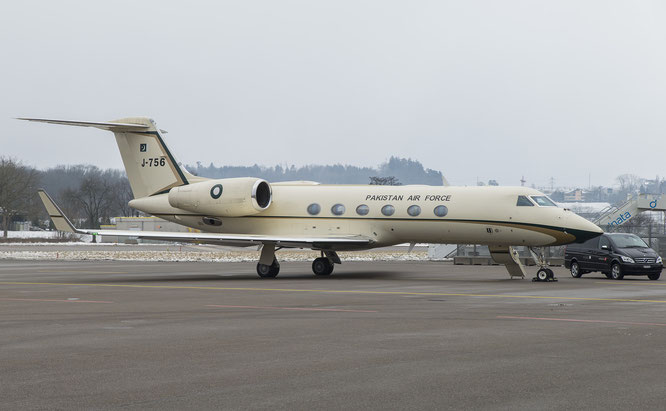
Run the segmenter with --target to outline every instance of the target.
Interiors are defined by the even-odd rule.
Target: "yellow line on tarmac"
[[[666,283],[653,281],[602,281],[598,281],[594,283],[616,285],[623,285],[646,286],[651,287],[654,286],[666,286]]]
[[[94,274],[128,274],[128,272],[106,271],[96,271],[86,270],[82,271],[72,270],[38,270],[35,272],[44,273],[61,273]]]
[[[278,292],[294,292],[327,293],[381,295],[408,295],[441,296],[478,297],[525,299],[569,300],[586,301],[632,302],[649,303],[666,303],[666,300],[629,299],[623,298],[609,298],[575,297],[545,296],[523,295],[484,294],[462,293],[415,292],[401,291],[375,291],[351,290],[297,289],[263,288],[241,287],[171,286],[161,285],[143,285],[121,284],[101,284],[79,283],[60,283],[38,282],[0,282],[0,285],[41,285],[64,286],[120,287],[127,288],[170,289],[214,290],[227,291],[255,291]]]

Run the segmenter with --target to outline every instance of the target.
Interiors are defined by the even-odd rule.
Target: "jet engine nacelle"
[[[228,178],[211,180],[175,187],[168,192],[168,203],[173,207],[193,212],[212,216],[233,217],[238,217],[256,214],[268,208],[272,201],[272,189],[267,181],[256,178]]]

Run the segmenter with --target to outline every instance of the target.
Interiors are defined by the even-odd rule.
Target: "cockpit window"
[[[531,196],[532,200],[534,200],[539,206],[544,207],[557,207],[557,205],[551,200],[546,196]]]
[[[517,206],[534,206],[534,204],[525,196],[519,196],[517,202]]]

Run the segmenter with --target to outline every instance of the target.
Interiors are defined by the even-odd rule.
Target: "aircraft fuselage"
[[[537,190],[523,187],[465,187],[412,185],[402,186],[301,184],[297,183],[278,183],[272,185],[273,201],[268,209],[258,214],[244,217],[224,217],[212,214],[200,214],[171,207],[166,194],[132,200],[130,206],[147,213],[206,232],[245,234],[311,235],[361,235],[372,239],[372,247],[410,242],[427,243],[470,243],[488,245],[552,246],[584,240],[601,232],[598,227],[568,210],[550,206],[517,206],[518,196],[545,196]]]

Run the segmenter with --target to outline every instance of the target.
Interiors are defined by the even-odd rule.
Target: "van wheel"
[[[617,280],[622,280],[624,276],[625,275],[621,272],[621,268],[618,263],[614,263],[611,267],[611,272],[610,274],[612,279]]]
[[[660,273],[655,273],[653,274],[648,274],[649,281],[650,280],[658,280],[660,277]]]
[[[573,278],[579,278],[582,276],[582,272],[578,263],[574,261],[572,263],[571,261],[570,271]]]

